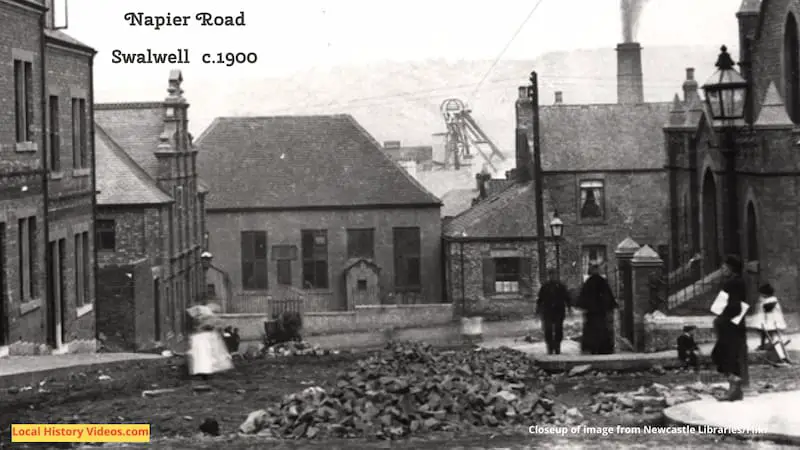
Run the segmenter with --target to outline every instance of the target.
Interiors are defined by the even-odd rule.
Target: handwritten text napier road
[[[192,21],[192,15],[172,15],[170,12],[165,15],[148,15],[141,12],[129,12],[124,15],[124,20],[128,22],[130,26],[150,27],[155,30],[159,30],[163,27],[180,27],[189,26]],[[242,27],[246,25],[245,20],[245,14],[242,10],[238,15],[234,16],[222,15],[216,15],[206,12],[197,13],[193,19],[202,26],[229,27]]]

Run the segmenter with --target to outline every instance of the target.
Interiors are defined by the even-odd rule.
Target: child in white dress
[[[764,284],[759,287],[759,298],[755,308],[755,313],[749,322],[753,328],[760,330],[762,334],[761,338],[762,340],[761,349],[766,349],[768,341],[777,342],[781,339],[778,332],[786,329],[786,325],[779,301],[774,294],[774,288],[769,284]],[[777,345],[775,349],[781,362],[788,362],[782,345]]]

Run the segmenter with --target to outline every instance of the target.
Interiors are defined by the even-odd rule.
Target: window
[[[49,130],[48,141],[49,148],[48,161],[50,170],[56,172],[60,171],[60,139],[59,135],[60,131],[59,110],[59,98],[56,96],[49,96],[48,101],[48,116],[49,122],[48,126]]]
[[[277,269],[277,281],[279,285],[292,285],[292,262],[297,259],[297,247],[292,245],[280,245],[272,247],[272,258],[276,261]]]
[[[36,266],[37,262],[36,253],[36,217],[29,217],[18,220],[18,248],[19,266],[21,269],[19,274],[21,298],[23,302],[34,299],[38,296],[38,290],[36,272]]]
[[[530,279],[531,281],[531,258],[517,256],[515,251],[492,251],[497,254],[483,260],[483,288],[484,294],[490,295],[495,294],[530,294],[531,290]]]
[[[588,245],[582,247],[582,266],[583,280],[585,281],[589,276],[589,270],[592,265],[597,265],[602,276],[606,278],[606,247],[601,245]]]
[[[75,290],[76,306],[81,307],[91,302],[91,268],[90,257],[89,234],[87,231],[74,235],[74,258]]]
[[[301,230],[301,237],[302,254],[303,266],[303,289],[326,289],[329,287],[328,274],[328,255],[327,230]]]
[[[115,251],[116,247],[115,230],[115,221],[113,220],[103,219],[105,220],[97,220],[96,225],[96,246],[99,251]]]
[[[394,261],[395,271],[395,288],[418,291],[421,287],[421,266],[420,262],[421,246],[420,230],[417,226],[407,228],[393,228]]]
[[[604,182],[599,180],[580,181],[580,217],[583,219],[602,219],[604,216]]]
[[[242,286],[244,290],[266,290],[268,287],[267,260],[267,233],[264,231],[241,231],[241,246]]]
[[[374,229],[347,229],[347,246],[348,258],[363,258],[374,259]]]
[[[72,137],[73,159],[73,169],[88,168],[87,131],[87,121],[86,100],[81,98],[72,98]]]
[[[33,141],[32,133],[33,115],[33,94],[32,63],[28,61],[14,60],[15,107],[16,139],[17,143]]]

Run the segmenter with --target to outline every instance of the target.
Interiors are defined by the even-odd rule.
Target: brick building
[[[751,99],[745,120],[752,128],[742,126],[737,131],[732,146],[725,141],[719,124],[709,119],[704,106],[698,108],[684,102],[676,102],[669,125],[665,130],[668,137],[668,154],[674,169],[671,173],[670,202],[674,212],[671,218],[672,253],[700,251],[704,256],[704,273],[716,270],[724,253],[740,252],[746,260],[760,263],[750,266],[759,268],[758,278],[773,283],[786,311],[798,312],[798,296],[800,286],[798,230],[800,223],[797,193],[800,188],[800,156],[800,34],[797,29],[800,18],[800,0],[743,0],[738,14],[741,73],[751,83]],[[726,176],[725,155],[728,150],[735,150],[735,181]],[[732,204],[728,192],[734,188],[738,202]],[[717,55],[708,55],[710,67]],[[731,222],[731,212],[738,219]]]
[[[188,131],[188,104],[181,89],[182,75],[180,71],[171,71],[168,82],[168,95],[164,101],[147,103],[101,104],[95,105],[95,143],[97,150],[98,184],[96,232],[98,259],[98,283],[97,328],[109,345],[135,350],[151,347],[157,342],[169,343],[181,339],[185,325],[185,309],[202,299],[205,282],[200,259],[205,240],[204,198],[206,192],[195,171],[197,154]]]
[[[555,268],[554,246],[548,224],[556,212],[564,224],[564,235],[559,244],[561,278],[570,288],[577,289],[586,278],[590,264],[599,264],[608,277],[616,266],[614,248],[627,237],[665,252],[669,241],[667,222],[667,173],[665,167],[663,127],[669,116],[671,103],[644,103],[640,47],[638,43],[624,43],[617,46],[618,68],[618,104],[565,105],[562,92],[556,92],[554,104],[539,106],[545,236],[537,236],[533,160],[530,142],[533,138],[533,110],[527,87],[521,87],[516,107],[517,135],[517,167],[510,175],[515,185],[479,201],[475,206],[452,219],[445,226],[448,286],[455,303],[463,302],[468,311],[508,315],[515,311],[533,313],[531,301],[539,286],[540,267],[544,265]],[[545,239],[546,254],[539,254],[538,239]]]
[[[95,337],[93,305],[95,296],[94,287],[93,205],[95,188],[94,171],[94,151],[88,128],[92,118],[93,68],[94,50],[56,29],[51,1],[12,1],[0,3],[0,46],[8,59],[0,77],[6,90],[0,95],[6,114],[1,126],[0,191],[0,349],[11,344],[43,344],[60,351],[77,351],[78,347],[91,348]],[[10,352],[15,353],[29,347],[11,345]]]
[[[441,202],[424,189],[385,155],[380,145],[349,115],[330,116],[234,117],[216,119],[196,142],[199,152],[198,171],[210,188],[207,207],[210,250],[214,257],[214,264],[230,281],[231,296],[225,307],[228,312],[266,312],[271,297],[278,299],[287,292],[293,292],[304,299],[306,311],[351,310],[355,302],[346,295],[345,271],[361,259],[367,259],[367,266],[379,271],[378,283],[373,287],[367,278],[356,280],[358,290],[372,302],[441,302]]]

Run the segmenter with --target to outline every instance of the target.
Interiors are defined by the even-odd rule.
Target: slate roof
[[[164,131],[163,112],[163,104],[159,102],[151,102],[147,103],[127,103],[99,104],[95,105],[95,121],[134,161],[152,177],[156,179],[158,164],[154,152],[159,143],[159,136]]]
[[[163,113],[163,102],[139,102],[127,103],[95,104],[95,148],[97,160],[97,180],[100,192],[97,202],[102,205],[114,205],[161,204],[173,201],[171,196],[160,189],[156,181],[157,177],[158,162],[154,154],[159,142],[159,136],[164,132]],[[207,184],[198,178],[198,193],[208,192]]]
[[[441,205],[441,201],[428,191],[384,154],[382,146],[349,115],[315,115],[310,116],[236,117],[222,117],[215,119],[195,142],[198,151],[198,172],[209,185],[207,204],[208,209],[241,208],[273,208],[278,209],[310,207],[434,205]]]
[[[505,190],[479,203],[455,217],[444,225],[444,232],[445,236],[477,238],[487,237],[494,238],[503,238],[536,237],[535,191],[532,183],[513,184]]]
[[[486,181],[485,185],[486,193],[487,198],[492,196],[503,191],[513,185],[514,181],[511,179],[495,179],[493,178]]]
[[[115,143],[100,126],[95,126],[95,141],[97,180],[99,193],[97,197],[98,205],[126,205],[159,204],[172,203],[172,198],[161,190],[152,178],[127,155],[124,150]]]
[[[91,47],[78,40],[67,34],[59,30],[45,29],[44,32],[45,35],[48,40],[56,41],[71,47],[77,48],[89,52],[96,53],[96,51]]]
[[[668,121],[672,102],[631,105],[609,104],[574,105],[551,105],[541,107],[541,129],[542,168],[546,171],[598,171],[620,169],[661,169],[665,165],[663,127]]]
[[[441,198],[443,205],[441,211],[441,217],[454,217],[471,207],[473,199],[477,198],[479,194],[479,190],[475,188],[473,189],[454,189],[444,194]]]

